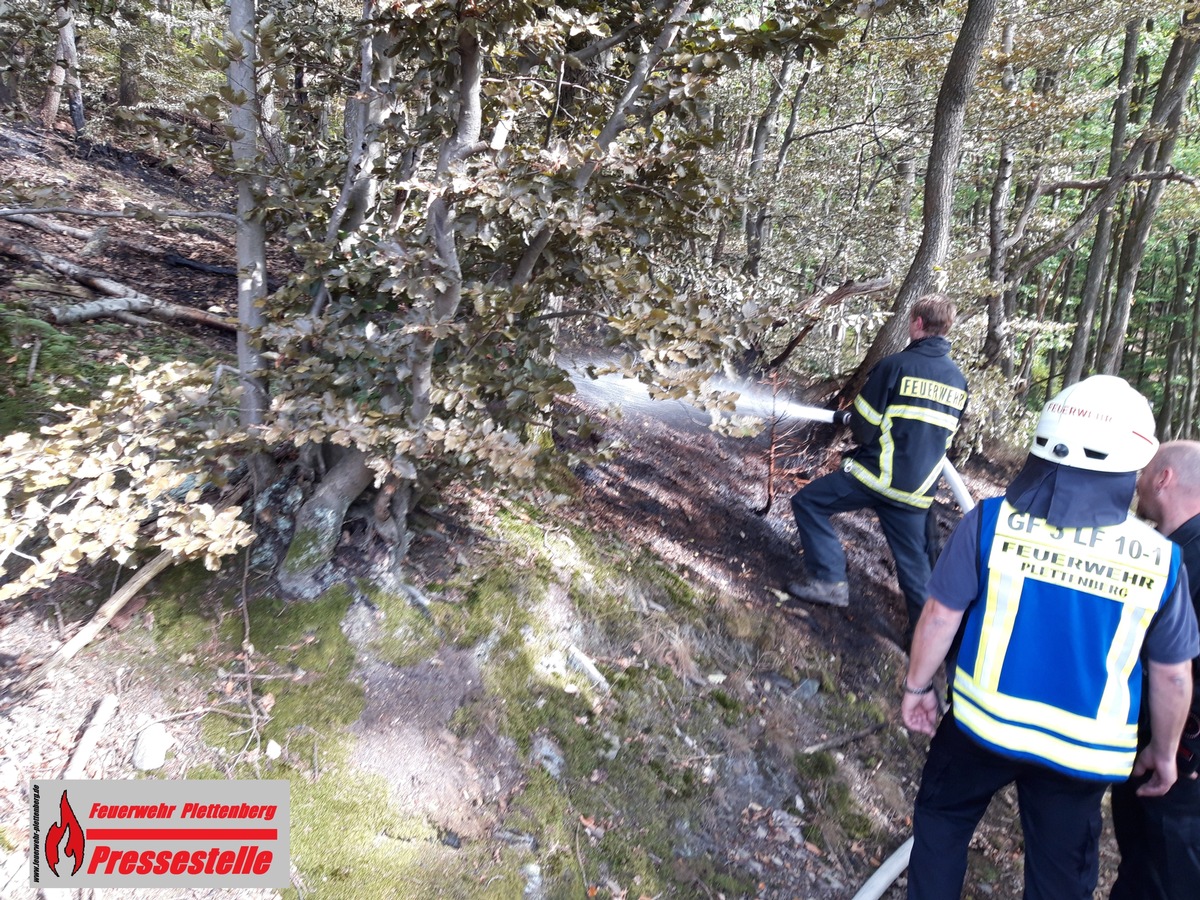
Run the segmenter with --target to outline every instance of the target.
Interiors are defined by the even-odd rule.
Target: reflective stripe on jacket
[[[1131,515],[1121,525],[1062,529],[1016,510],[1001,497],[983,502],[979,541],[981,576],[980,597],[968,610],[953,683],[954,715],[960,727],[1001,756],[1033,761],[1070,775],[1091,780],[1120,781],[1131,772],[1137,748],[1137,722],[1142,686],[1140,652],[1150,622],[1174,589],[1180,566],[1179,548]]]
[[[854,435],[860,446],[846,459],[844,470],[868,488],[897,503],[920,508],[929,508],[946,454],[968,400],[966,379],[949,356],[950,343],[943,337],[932,337],[913,342],[903,351],[885,358],[872,370],[863,389],[854,402],[852,422]]]

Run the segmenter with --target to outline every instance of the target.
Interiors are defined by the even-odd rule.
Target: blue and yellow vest
[[[953,709],[958,724],[984,746],[1005,757],[1032,761],[1076,777],[1105,781],[1122,781],[1131,772],[1137,748],[1137,720],[1141,697],[1140,649],[1152,619],[1174,589],[1180,565],[1179,549],[1132,515],[1119,526],[1060,528],[1016,510],[1001,497],[983,502],[979,543],[981,570],[979,600],[968,610],[953,683]]]

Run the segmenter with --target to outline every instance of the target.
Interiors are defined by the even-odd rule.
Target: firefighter
[[[1200,645],[1179,548],[1129,513],[1138,472],[1155,454],[1154,417],[1146,400],[1119,377],[1095,375],[1060,392],[1042,411],[1026,464],[1001,497],[985,500],[963,518],[951,535],[930,579],[929,594],[916,629],[900,710],[906,727],[933,736],[916,801],[908,896],[914,900],[956,900],[961,896],[969,841],[994,792],[1015,782],[1025,839],[1025,900],[1091,900],[1097,879],[1102,796],[1110,783],[1123,781],[1133,771],[1149,777],[1137,790],[1141,796],[1162,796],[1176,779],[1175,753],[1191,696],[1191,661]],[[935,673],[956,641],[958,646],[947,667],[951,675],[951,707],[938,725],[939,703],[932,686]],[[1144,656],[1153,740],[1139,752],[1136,739]]]
[[[800,600],[844,607],[849,601],[845,553],[828,518],[834,514],[864,508],[874,509],[896,563],[898,581],[908,609],[910,633],[919,615],[930,571],[928,525],[932,523],[931,505],[947,450],[957,430],[968,400],[966,379],[951,358],[947,336],[957,314],[954,302],[943,294],[929,294],[914,303],[909,325],[910,344],[902,351],[882,359],[872,370],[848,417],[858,447],[847,458],[842,469],[814,480],[791,498],[809,579],[788,583],[787,592]]]
[[[1113,787],[1111,798],[1113,823],[1121,858],[1117,878],[1109,896],[1110,900],[1193,900],[1200,891],[1200,783],[1196,773],[1200,766],[1200,660],[1194,660],[1192,703],[1177,758],[1179,778],[1164,796],[1139,797],[1138,792],[1142,779],[1137,777]],[[1192,603],[1200,617],[1200,441],[1174,441],[1163,444],[1137,480],[1138,514],[1155,521],[1158,530],[1179,546],[1189,577]],[[1150,740],[1147,710],[1142,707],[1140,745]]]

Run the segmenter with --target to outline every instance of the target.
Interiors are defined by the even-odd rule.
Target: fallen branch
[[[31,384],[35,375],[42,345],[40,337],[35,339],[31,353],[31,357],[26,376],[26,383]]]
[[[101,700],[89,724],[80,739],[61,778],[67,780],[83,778],[88,761],[97,744],[102,733],[115,712],[118,704],[116,694],[106,694]]]
[[[804,310],[815,303],[820,307],[826,307],[850,296],[872,294],[888,289],[891,285],[891,277],[885,277],[859,282],[849,280],[827,294],[817,294],[811,295],[799,304],[799,310]],[[814,317],[790,340],[781,353],[763,367],[763,371],[770,372],[777,369],[789,358],[791,354],[808,335],[819,321]]]
[[[48,312],[53,322],[63,324],[123,312],[144,313],[167,319],[182,319],[229,331],[237,331],[236,322],[229,318],[193,308],[170,303],[151,297],[113,280],[105,274],[84,267],[65,259],[48,254],[30,246],[0,237],[0,253],[21,259],[72,279],[114,299],[97,301],[72,307],[52,307]]]
[[[572,665],[583,673],[596,687],[605,692],[610,690],[609,682],[596,666],[594,662],[577,646],[573,644],[568,649],[568,658]]]
[[[858,741],[875,733],[884,728],[886,723],[881,722],[860,731],[847,735],[836,737],[798,750],[800,754],[810,755]]]
[[[41,667],[43,675],[67,662],[92,640],[117,613],[147,584],[155,577],[170,566],[177,558],[173,551],[164,551],[148,564],[141,569],[107,601],[101,606],[93,618],[85,625]]]
[[[146,585],[180,557],[173,551],[163,551],[148,564],[140,570],[102,605],[90,621],[52,656],[32,669],[22,681],[22,689],[29,690],[43,683],[51,674],[68,661],[93,639],[116,614]],[[222,509],[239,502],[250,490],[250,481],[246,480],[220,503]]]
[[[93,236],[93,232],[49,221],[36,216],[23,214],[14,214],[6,217],[11,221],[51,234],[70,236],[82,240],[89,240]]]
[[[10,208],[0,209],[0,218],[11,218],[22,215],[43,214],[62,214],[83,217],[129,219],[137,218],[148,213],[155,218],[210,218],[237,224],[239,220],[235,214],[211,211],[200,211],[161,209],[142,207],[118,211],[93,210],[67,207],[45,207],[41,208]]]

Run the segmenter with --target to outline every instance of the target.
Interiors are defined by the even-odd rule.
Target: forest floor
[[[120,570],[97,569],[0,608],[0,898],[35,897],[26,875],[30,778],[60,777],[97,700],[117,693],[118,711],[86,771],[91,778],[136,778],[130,757],[138,736],[152,722],[166,722],[175,745],[157,777],[303,777],[293,782],[293,896],[662,896],[846,899],[906,837],[927,741],[898,724],[898,685],[906,663],[900,644],[904,615],[892,559],[869,513],[841,516],[836,522],[848,551],[852,602],[846,610],[780,608],[783,585],[803,570],[787,498],[838,460],[842,436],[821,425],[790,433],[735,439],[711,431],[675,403],[660,408],[584,389],[568,403],[586,407],[599,423],[608,456],[574,468],[567,503],[559,497],[528,505],[463,485],[429,511],[412,550],[410,583],[432,604],[417,618],[368,590],[284,609],[273,600],[269,574],[249,566],[217,577],[182,570],[158,581],[56,679],[37,693],[12,693],[14,680],[64,641],[114,588]],[[52,399],[81,402],[122,354],[228,356],[232,336],[198,324],[129,319],[44,328],[35,323],[47,306],[87,299],[77,285],[0,253],[0,302],[20,312],[17,332],[10,328],[8,395],[0,398],[1,430],[53,420]],[[225,225],[201,220],[93,220],[83,216],[40,216],[93,233],[93,241],[0,219],[0,236],[108,273],[164,301],[229,314],[234,309],[234,279],[180,264],[233,265],[233,235]],[[228,208],[225,187],[193,171],[180,171],[152,157],[0,124],[0,178],[73,196],[72,205],[117,209],[128,200],[177,208]],[[400,823],[371,837],[419,848],[424,875],[405,871],[375,894],[331,864],[314,845],[335,844],[354,819],[322,819],[332,804],[319,785],[335,771],[343,784],[382,778],[389,808],[369,814]],[[1017,898],[1021,895],[1020,833],[1012,793],[998,795],[973,844],[966,898]],[[563,686],[509,696],[482,646],[494,646],[496,623],[518,618],[520,635],[539,622],[558,642],[538,654]],[[298,692],[302,708],[285,713],[291,689],[319,669],[305,655],[316,645],[344,646],[319,664],[354,686],[357,706],[332,687],[333,702],[354,712],[341,719]],[[287,724],[270,759],[266,731],[239,734],[232,743],[213,721],[249,712]],[[506,595],[535,597],[532,611],[504,607],[482,631],[467,620],[484,614],[492,596],[480,589],[503,568]],[[372,548],[348,537],[337,572],[346,585],[370,583]],[[254,631],[257,672],[280,680],[244,699],[238,672],[250,673],[243,648]],[[582,648],[612,683],[608,692],[572,670],[570,652]],[[970,466],[963,474],[976,497],[997,492],[993,466]],[[1116,858],[1109,829],[1103,845],[1099,897],[1106,896]],[[181,897],[262,897],[265,891],[195,891]],[[958,519],[944,496],[937,507],[944,532]],[[94,890],[82,896],[151,897],[147,891]],[[550,797],[558,832],[534,798]],[[566,702],[561,722],[536,715]]]

